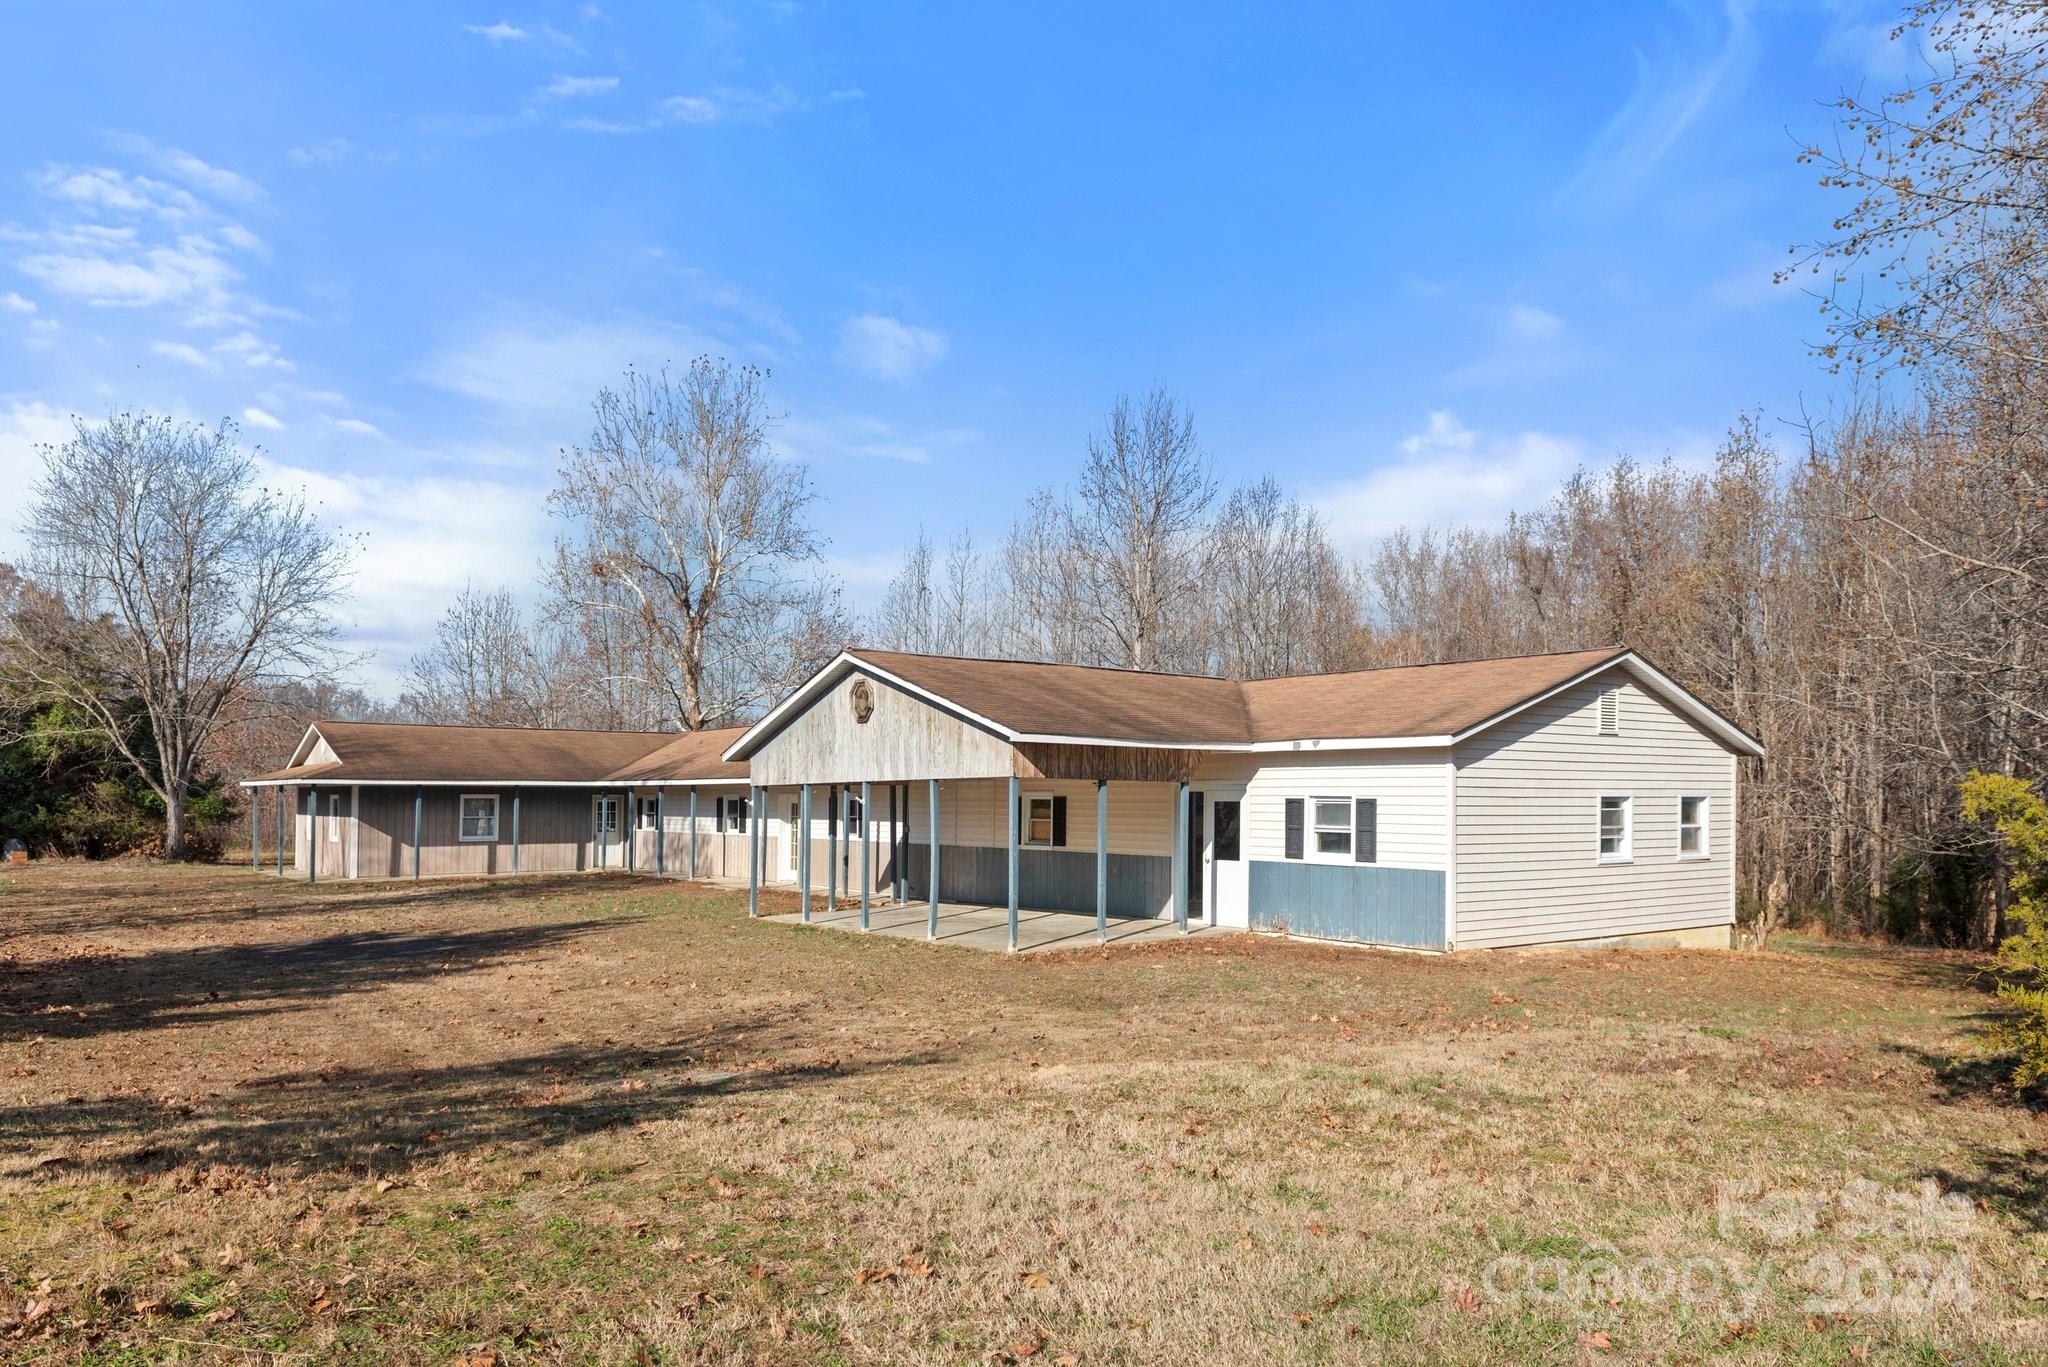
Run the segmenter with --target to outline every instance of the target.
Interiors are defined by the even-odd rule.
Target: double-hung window
[[[748,799],[740,797],[719,797],[717,801],[716,829],[720,833],[742,833],[746,829],[748,814]]]
[[[1055,848],[1065,846],[1065,799],[1054,795],[1043,793],[1027,793],[1020,796],[1019,817],[1020,844],[1025,847]]]
[[[639,797],[635,799],[637,806],[637,829],[644,832],[653,832],[659,829],[660,809],[655,798],[647,797]]]
[[[1632,798],[1610,795],[1599,798],[1598,819],[1598,857],[1601,862],[1629,862],[1632,858]]]
[[[465,842],[488,842],[497,839],[499,798],[494,794],[465,794],[460,797],[459,840]]]
[[[1315,852],[1322,855],[1348,856],[1352,853],[1353,831],[1353,812],[1351,800],[1344,798],[1317,797],[1313,801],[1313,807]]]
[[[1679,797],[1678,850],[1679,858],[1707,858],[1710,853],[1709,799],[1704,796],[1690,795]]]
[[[339,843],[342,839],[342,800],[339,794],[329,794],[329,805],[328,838],[331,843]]]

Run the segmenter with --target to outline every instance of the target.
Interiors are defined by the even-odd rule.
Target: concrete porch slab
[[[940,903],[936,943],[987,951],[1007,952],[1007,907]],[[1097,944],[1095,917],[1088,914],[1024,909],[1019,912],[1019,953],[1089,948]],[[870,934],[923,941],[927,938],[928,906],[924,902],[876,904],[870,907]],[[1108,918],[1106,943],[1119,945],[1185,938],[1171,920]],[[826,912],[821,906],[813,908],[811,926],[860,933],[860,917],[857,905]],[[1235,934],[1235,929],[1198,925],[1191,927],[1187,935]],[[799,913],[762,918],[779,923],[802,924]]]

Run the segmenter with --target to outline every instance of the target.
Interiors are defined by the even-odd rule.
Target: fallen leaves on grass
[[[1592,1351],[1604,1352],[1610,1350],[1613,1346],[1611,1338],[1606,1331],[1581,1332],[1578,1339],[1579,1345]]]

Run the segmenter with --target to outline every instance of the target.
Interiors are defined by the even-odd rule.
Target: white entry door
[[[802,830],[801,815],[801,806],[799,800],[793,799],[788,803],[787,824],[790,839],[786,840],[788,860],[788,872],[793,879],[799,872],[800,844],[807,834]]]
[[[600,868],[624,867],[624,848],[621,836],[621,803],[618,795],[599,795],[593,799],[593,826],[594,866]]]
[[[1243,789],[1209,790],[1206,803],[1204,852],[1209,920],[1214,926],[1248,926],[1248,866],[1243,845]]]

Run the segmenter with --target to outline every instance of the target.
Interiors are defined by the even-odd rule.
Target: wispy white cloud
[[[169,341],[158,341],[151,344],[151,351],[155,354],[178,361],[194,368],[207,371],[216,371],[220,369],[219,363],[189,343]]]
[[[259,407],[251,406],[244,409],[243,419],[252,426],[269,430],[284,430],[285,424],[280,419]]]
[[[887,315],[868,313],[848,318],[840,328],[837,358],[842,365],[868,377],[902,382],[914,378],[945,358],[950,348],[945,334],[934,329],[908,324]]]
[[[798,107],[802,103],[790,88],[779,83],[762,90],[723,86],[701,93],[681,94],[662,100],[655,108],[656,119],[663,123],[706,124],[718,122],[764,122]]]
[[[929,463],[938,454],[980,443],[982,434],[971,428],[946,428],[907,434],[883,419],[861,415],[787,417],[776,429],[774,445],[784,459],[814,463],[853,461],[882,461],[917,464]]]
[[[1496,526],[1511,511],[1530,508],[1548,499],[1585,460],[1585,447],[1578,438],[1531,431],[1494,437],[1468,429],[1449,410],[1430,413],[1427,428],[1397,443],[1400,454],[1358,477],[1313,493],[1310,501],[1325,515],[1333,536],[1350,551],[1361,551],[1402,526],[1449,525]]]
[[[0,293],[0,311],[22,314],[35,314],[38,307],[34,302],[15,292]]]
[[[1675,145],[1711,105],[1748,72],[1757,52],[1756,34],[1749,20],[1755,0],[1724,0],[1717,12],[1704,8],[1681,10],[1690,29],[1662,52],[1636,52],[1636,74],[1630,96],[1595,137],[1573,175],[1559,191],[1564,204],[1608,208],[1625,200],[1644,184]]]
[[[211,198],[245,205],[258,203],[267,197],[263,187],[239,173],[213,164],[181,148],[165,147],[142,135],[130,133],[111,133],[106,138],[108,145],[121,152],[149,164],[160,173]]]
[[[496,44],[511,43],[522,43],[530,40],[533,35],[527,30],[501,20],[487,25],[465,25],[466,31],[474,35],[485,38]]]
[[[0,487],[16,492],[17,497],[41,477],[43,469],[40,447],[62,444],[74,434],[72,417],[41,401],[13,401],[0,410]],[[15,559],[26,548],[16,517],[0,517],[0,560]]]
[[[104,167],[81,167],[53,164],[31,174],[30,183],[47,198],[86,210],[109,212],[125,216],[148,215],[177,224],[200,215],[202,206],[190,192],[165,182]]]
[[[699,333],[632,320],[596,322],[530,317],[487,326],[433,355],[421,369],[418,377],[437,387],[474,400],[510,416],[528,418],[557,417],[586,411],[600,387],[615,386],[629,366],[647,370],[683,363],[696,354],[741,351]]]
[[[336,419],[333,424],[337,430],[347,432],[351,434],[382,439],[384,434],[375,425],[357,418],[345,417]]]
[[[1458,385],[1521,384],[1556,378],[1577,369],[1584,361],[1583,350],[1565,320],[1553,312],[1533,304],[1519,301],[1500,310],[1493,319],[1491,339],[1477,357],[1453,370],[1448,379]]]
[[[303,496],[327,523],[363,539],[343,616],[350,644],[373,655],[364,683],[388,696],[396,692],[407,660],[423,649],[438,619],[465,583],[530,585],[551,537],[543,491],[524,483],[487,476],[443,473],[450,466],[472,469],[491,464],[463,452],[406,451],[401,474],[375,474],[337,461],[316,470],[265,458],[261,463],[269,487]]]
[[[608,94],[618,89],[621,80],[615,76],[580,76],[556,75],[540,93],[543,98],[556,99],[588,98]]]

